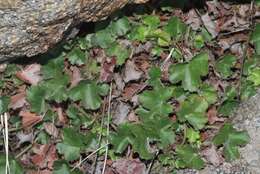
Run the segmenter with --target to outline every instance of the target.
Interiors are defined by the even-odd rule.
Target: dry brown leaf
[[[22,127],[25,129],[30,128],[38,123],[42,121],[42,117],[28,111],[22,111],[18,114],[22,117]]]
[[[143,88],[144,86],[144,84],[132,83],[130,84],[126,87],[125,88],[122,95],[124,96],[122,97],[126,100],[131,100],[131,99],[135,94],[139,92],[139,90]]]
[[[78,83],[82,80],[81,75],[79,68],[75,66],[71,66],[70,70],[71,68],[71,87],[70,85],[71,88],[77,86]]]
[[[215,147],[215,146],[212,145],[211,147],[207,147],[206,149],[202,150],[201,154],[206,158],[208,162],[209,162],[215,166],[219,166],[220,164],[224,162],[224,158],[219,154],[218,153]]]
[[[103,82],[110,82],[112,80],[113,76],[114,69],[116,65],[116,60],[114,56],[113,58],[109,59],[111,58],[106,58],[102,63],[100,74],[100,81]]]
[[[208,13],[207,13],[203,15],[202,14],[201,18],[207,30],[212,36],[214,38],[218,35],[218,31],[217,31],[215,22],[212,20]]]
[[[9,108],[15,109],[22,108],[26,103],[26,97],[25,99],[26,95],[25,92],[21,92],[13,96],[11,96],[11,100],[9,106]]]
[[[58,107],[54,109],[56,110],[58,116],[59,124],[64,125],[67,123],[68,119],[67,118],[63,113],[62,107]]]
[[[55,145],[50,145],[47,144],[43,145],[35,145],[33,148],[33,152],[34,150],[35,155],[32,156],[31,159],[34,164],[40,168],[45,168],[52,169],[54,161],[58,159],[56,151],[56,149]]]
[[[143,72],[138,69],[133,61],[128,60],[125,65],[124,72],[123,71],[124,75],[123,79],[127,84],[127,82],[135,80],[139,80],[141,77],[143,73]]]
[[[55,138],[57,138],[59,133],[58,129],[56,127],[53,123],[49,122],[48,123],[44,123],[44,128],[47,133]]]
[[[115,169],[118,173],[119,174],[145,174],[145,168],[146,170],[145,164],[136,159],[119,159],[115,161],[112,165],[113,169],[114,167]]]
[[[21,71],[17,72],[16,75],[19,79],[27,83],[32,85],[36,85],[40,82],[42,78],[40,74],[41,65],[37,64],[31,64],[26,67]]]
[[[208,119],[209,124],[214,124],[216,122],[223,122],[224,120],[224,118],[221,118],[217,116],[217,111],[215,106],[213,107],[211,107],[208,111],[207,113]]]

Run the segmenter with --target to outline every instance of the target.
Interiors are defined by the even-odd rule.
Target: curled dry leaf
[[[126,63],[124,71],[124,75],[123,79],[126,83],[130,81],[137,80],[139,80],[141,77],[143,73],[138,69],[133,61],[128,60]]]
[[[59,133],[58,129],[57,129],[53,123],[49,122],[48,123],[44,123],[44,128],[47,133],[55,138],[57,138]]]
[[[71,88],[77,86],[77,85],[82,79],[80,71],[78,67],[74,66],[73,66],[69,69],[71,69],[71,87],[70,85]]]
[[[206,14],[202,15],[201,18],[205,26],[208,31],[212,36],[214,38],[218,35],[218,31],[217,31],[215,22],[213,21],[212,20],[207,12]]]
[[[113,122],[117,125],[121,124],[127,121],[127,116],[130,110],[130,106],[128,104],[121,102],[120,101],[118,105],[118,102],[117,104],[114,111],[113,116]]]
[[[136,159],[119,159],[115,161],[112,165],[113,169],[114,167],[115,169],[118,173],[119,174],[145,174],[145,168],[146,170],[145,164]]]
[[[33,126],[42,121],[42,117],[28,111],[22,111],[18,114],[22,117],[22,127],[25,129],[31,128]]]
[[[215,166],[218,166],[224,162],[224,158],[219,154],[218,153],[215,146],[212,145],[211,147],[208,147],[201,152],[201,153],[206,159],[206,160]]]
[[[214,124],[216,122],[223,122],[224,120],[224,118],[221,118],[217,116],[217,111],[216,107],[211,107],[208,111],[207,113],[208,119],[209,124]]]
[[[14,109],[14,110],[20,108],[22,108],[26,103],[26,96],[25,92],[21,92],[13,96],[11,96],[11,100],[9,106],[9,108]]]
[[[27,83],[32,85],[36,85],[40,82],[42,78],[40,74],[41,65],[37,64],[31,64],[26,67],[21,71],[17,72],[16,75],[19,79]]]
[[[45,168],[52,169],[54,161],[58,159],[56,151],[56,149],[55,145],[46,144],[44,145],[35,145],[33,148],[33,150],[35,154],[31,157],[31,161],[37,166],[40,168]]]
[[[112,80],[114,69],[116,65],[116,60],[114,56],[113,58],[109,59],[111,58],[106,58],[105,61],[104,60],[101,67],[100,76],[100,81],[103,82],[110,82]]]
[[[18,147],[22,144],[26,142],[32,142],[33,138],[34,137],[32,132],[28,134],[26,134],[23,132],[18,132],[16,135],[19,140],[17,147],[18,145]]]
[[[123,81],[122,77],[119,73],[115,73],[114,76],[114,80],[116,84],[118,90],[122,91],[124,89],[125,85],[124,81]]]
[[[126,87],[124,89],[123,94],[122,94],[124,99],[127,100],[131,100],[131,99],[135,94],[139,92],[139,90],[143,88],[144,86],[144,84],[132,83],[130,84]]]
[[[62,107],[58,107],[54,109],[57,111],[55,112],[57,112],[59,124],[64,125],[66,124],[68,120],[66,116],[63,114]]]

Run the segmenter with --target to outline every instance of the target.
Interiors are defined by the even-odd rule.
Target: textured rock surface
[[[251,142],[242,148],[240,148],[241,159],[238,160],[231,163],[225,163],[220,166],[216,167],[209,165],[202,171],[186,170],[181,171],[177,174],[260,174],[260,89],[257,94],[253,97],[241,104],[233,115],[233,120],[232,121],[236,128],[240,130],[247,130],[251,138]]]
[[[117,9],[121,8],[128,3],[143,3],[149,0],[0,0],[0,61],[1,61],[16,57],[26,56],[30,57],[45,52],[63,38],[68,37],[74,26],[84,21],[95,21],[103,19]]]

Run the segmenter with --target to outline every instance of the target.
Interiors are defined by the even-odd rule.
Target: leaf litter
[[[31,148],[27,148],[18,159],[28,173],[71,173],[72,168],[78,166],[73,173],[85,173],[91,170],[95,173],[101,172],[104,161],[105,149],[101,148],[109,141],[109,148],[106,172],[112,174],[138,173],[142,174],[148,171],[155,174],[157,170],[168,173],[185,168],[201,169],[208,163],[218,166],[225,161],[230,161],[239,157],[238,148],[246,144],[249,140],[248,134],[244,131],[238,131],[228,122],[230,114],[240,99],[244,100],[253,95],[260,84],[259,57],[259,21],[257,17],[259,10],[259,6],[254,6],[254,13],[250,11],[250,4],[234,4],[230,2],[206,1],[207,9],[191,9],[185,12],[162,3],[152,11],[146,10],[144,15],[137,15],[134,10],[131,16],[118,16],[107,21],[108,25],[92,33],[78,37],[64,48],[58,57],[48,56],[43,59],[50,59],[45,63],[41,63],[40,59],[27,65],[13,63],[1,65],[0,85],[1,89],[0,106],[0,113],[9,112],[11,116],[9,119],[10,129],[14,130],[10,135],[17,135],[17,139],[11,139],[11,144],[18,144],[17,148],[10,147],[11,155],[18,155],[28,144],[33,143]],[[113,105],[110,126],[111,133],[107,135],[105,129],[108,105]],[[115,83],[111,103],[108,103],[109,82]],[[91,152],[95,152],[94,156],[81,163]],[[12,166],[12,170],[18,167],[18,163]],[[101,23],[96,23],[96,28],[100,28]],[[0,169],[3,161],[0,157]]]

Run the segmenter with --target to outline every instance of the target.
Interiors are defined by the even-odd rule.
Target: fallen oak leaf
[[[24,129],[28,129],[28,128],[32,127],[38,123],[42,121],[42,117],[28,111],[22,111],[18,114],[22,117],[22,126]]]
[[[17,72],[16,75],[18,78],[26,83],[33,85],[37,85],[41,80],[42,78],[40,74],[41,66],[42,65],[36,64],[31,64],[21,71]]]

